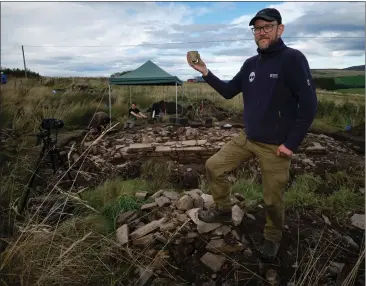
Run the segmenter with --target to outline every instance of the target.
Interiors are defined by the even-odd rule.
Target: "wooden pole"
[[[25,78],[27,78],[27,72],[25,59],[24,48],[22,44],[22,49],[23,61],[25,73]]]

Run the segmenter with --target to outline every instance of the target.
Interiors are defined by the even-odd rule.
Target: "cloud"
[[[113,73],[137,68],[148,60],[152,60],[170,73],[184,79],[199,75],[196,71],[192,70],[186,62],[186,52],[190,50],[198,50],[210,69],[218,76],[228,80],[237,73],[245,59],[256,54],[256,47],[248,23],[255,13],[248,14],[244,8],[242,14],[228,21],[222,18],[223,13],[237,12],[236,4],[223,2],[204,2],[198,3],[178,2],[10,2],[2,2],[1,7],[1,65],[11,68],[23,68],[21,45],[25,45],[25,52],[27,67],[43,75],[54,76],[108,76]],[[344,36],[363,37],[365,32],[365,3],[351,2],[287,2],[269,5],[280,10],[285,26],[284,41],[291,47],[300,49],[307,57],[312,68],[341,68],[364,63],[364,39],[321,39],[317,37],[340,37]],[[157,45],[146,45],[150,43]]]

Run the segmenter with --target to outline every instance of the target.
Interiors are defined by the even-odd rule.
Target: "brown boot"
[[[222,210],[215,208],[207,210],[200,209],[198,212],[198,218],[203,221],[207,223],[213,223],[217,222],[218,223],[231,224],[232,222],[232,213],[231,209],[226,210]]]
[[[280,244],[281,243],[268,240],[264,240],[264,242],[262,246],[259,250],[260,253],[263,259],[264,259],[267,261],[271,262],[276,258],[279,248]]]

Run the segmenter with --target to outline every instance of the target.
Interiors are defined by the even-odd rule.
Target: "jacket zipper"
[[[257,83],[255,83],[259,85],[259,81],[258,83],[259,78],[259,74],[260,64],[261,64],[260,62],[262,58],[262,54],[260,52],[259,54],[259,58],[256,64],[256,68],[255,71],[257,76],[258,74],[257,79]],[[258,97],[257,100],[257,107],[260,104],[259,99]]]

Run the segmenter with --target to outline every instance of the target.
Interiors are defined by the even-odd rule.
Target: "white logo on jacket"
[[[270,74],[270,78],[274,78],[277,79],[278,78],[278,74]]]
[[[254,81],[255,77],[255,72],[251,72],[249,76],[249,81],[252,82]]]

